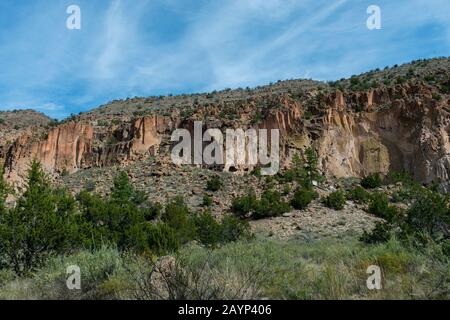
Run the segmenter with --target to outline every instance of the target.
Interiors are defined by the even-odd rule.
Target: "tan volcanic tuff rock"
[[[132,123],[131,135],[133,138],[130,144],[130,154],[134,155],[139,154],[146,154],[149,150],[150,147],[159,146],[161,142],[162,137],[161,135],[168,132],[169,129],[173,127],[170,119],[166,117],[153,116],[151,117],[146,117],[135,120],[133,124]]]
[[[13,111],[0,111],[0,165],[3,165],[8,150],[14,141],[20,137],[25,131],[32,129],[34,134],[41,134],[45,129],[43,128],[51,123],[51,119],[44,114],[31,110],[15,110]]]
[[[417,180],[427,184],[437,180],[443,182],[448,180],[450,152],[448,133],[449,129],[449,114],[438,102],[427,97],[423,99],[393,99],[390,94],[396,95],[395,91],[386,95],[385,90],[376,90],[367,95],[360,95],[357,100],[373,111],[358,113],[348,112],[338,108],[329,108],[323,122],[323,131],[316,144],[318,148],[321,166],[324,172],[338,177],[361,176],[377,172],[386,173],[390,170],[406,170],[412,173]],[[390,108],[374,111],[370,100],[375,98],[379,101],[392,103]],[[404,91],[413,96],[419,92],[425,92],[418,87],[407,87],[398,91]],[[354,95],[345,100],[355,101]]]
[[[30,163],[34,159],[40,161],[43,167],[47,172],[52,173],[65,170],[70,173],[82,167],[87,155],[92,152],[93,130],[92,126],[79,123],[69,123],[50,130],[44,140],[36,141],[31,131],[28,131],[18,138],[10,148],[7,153],[5,165],[7,178],[12,182],[20,182],[25,175]]]
[[[30,162],[35,159],[42,163],[44,169],[51,174],[67,172],[71,173],[93,166],[106,166],[130,161],[151,153],[155,155],[161,141],[161,134],[173,125],[166,117],[152,117],[137,118],[120,138],[124,139],[113,145],[104,144],[100,147],[93,148],[96,138],[93,125],[73,122],[61,125],[49,131],[47,136],[42,139],[36,139],[30,130],[19,137],[10,148],[6,156],[5,167],[5,175],[8,181],[20,185],[26,175]]]
[[[188,116],[182,117],[179,109],[165,110],[166,116],[155,114],[136,118],[117,118],[114,125],[108,123],[101,128],[90,124],[98,121],[101,114],[85,122],[63,124],[51,130],[45,139],[30,131],[17,138],[6,154],[6,177],[13,182],[22,182],[28,164],[34,158],[39,159],[49,173],[74,172],[84,168],[123,165],[133,161],[141,161],[151,155],[161,158],[169,158],[171,131],[176,128],[186,128],[192,131],[193,121],[203,121],[205,128],[234,129],[239,128],[280,129],[280,147],[282,166],[289,166],[292,155],[311,145],[318,151],[320,169],[328,176],[345,177],[361,177],[374,172],[387,173],[391,170],[405,170],[411,172],[418,181],[429,184],[433,181],[448,182],[450,174],[450,115],[448,98],[435,99],[438,90],[423,82],[414,80],[400,85],[383,86],[365,91],[346,91],[334,90],[324,94],[314,90],[307,92],[299,98],[284,94],[248,99],[237,100],[234,104],[215,104],[211,102],[188,109]],[[163,174],[169,168],[156,168],[152,172]],[[252,169],[245,166],[233,169],[239,171],[247,171]]]

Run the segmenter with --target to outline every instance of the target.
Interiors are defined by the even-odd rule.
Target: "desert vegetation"
[[[5,199],[13,191],[0,179],[0,298],[11,299],[251,299],[265,298],[286,299],[437,299],[448,298],[450,293],[449,242],[450,211],[447,196],[417,184],[404,173],[392,174],[382,181],[394,181],[398,187],[394,192],[384,192],[370,183],[368,192],[361,185],[344,187],[319,199],[317,189],[325,180],[318,175],[311,151],[303,158],[298,156],[293,167],[271,181],[267,190],[258,195],[254,192],[235,198],[230,207],[230,213],[220,218],[212,215],[208,209],[211,200],[206,200],[202,210],[194,213],[179,196],[163,204],[153,203],[141,192],[133,187],[126,173],[120,172],[115,178],[108,197],[84,190],[73,196],[66,190],[53,187],[38,162],[31,163],[25,192],[19,196],[14,206],[7,206]],[[356,238],[304,240],[294,239],[284,240],[272,239],[251,231],[249,221],[276,217],[293,210],[305,210],[313,201],[340,212],[350,200],[359,203],[367,212],[380,218],[375,227]],[[383,270],[383,291],[369,291],[365,284],[367,267],[376,264]],[[66,269],[68,265],[78,265],[82,271],[82,290],[68,290],[66,286]],[[294,191],[281,193],[276,190],[291,182]],[[215,176],[208,184],[222,187],[222,182]]]
[[[156,203],[149,203],[144,195],[132,187],[126,174],[122,172],[115,178],[109,197],[104,198],[84,190],[74,197],[64,189],[53,188],[38,162],[33,162],[29,171],[26,190],[18,199],[14,208],[7,208],[5,204],[8,187],[2,179],[0,186],[0,254],[1,267],[12,271],[18,276],[27,276],[42,266],[49,257],[77,252],[79,250],[93,250],[106,246],[114,247],[121,252],[131,251],[136,253],[160,256],[177,251],[180,246],[192,241],[197,241],[206,246],[213,246],[251,236],[247,223],[232,216],[225,216],[219,222],[207,211],[192,213],[181,198],[172,199],[164,207]]]
[[[9,184],[0,177],[0,299],[242,299],[270,298],[281,299],[450,299],[450,218],[446,136],[448,132],[449,58],[441,58],[374,70],[357,76],[328,83],[305,80],[280,81],[268,86],[199,94],[117,100],[91,111],[57,121],[29,110],[0,113],[0,163],[4,162]],[[194,120],[204,120],[208,127],[233,128],[281,128],[283,133],[281,171],[273,177],[263,177],[259,167],[233,168],[233,172],[223,172],[217,167],[175,166],[168,158],[173,122],[185,128]],[[375,264],[382,269],[383,290],[371,291],[366,286],[366,268]],[[68,290],[66,269],[71,264],[81,268],[82,290]],[[411,141],[415,151],[400,154],[401,164],[384,143],[393,137],[399,140],[394,150],[411,150],[401,141]],[[405,162],[418,164],[412,178],[409,172],[386,172],[392,167],[403,168]],[[367,133],[344,125],[341,116],[360,126],[370,128]],[[26,169],[36,152],[51,176],[47,175],[36,160]],[[371,128],[373,119],[394,131]],[[353,145],[361,150],[359,157],[348,157]],[[327,112],[337,107],[345,109],[335,114]],[[76,145],[78,150],[68,150],[67,145]]]

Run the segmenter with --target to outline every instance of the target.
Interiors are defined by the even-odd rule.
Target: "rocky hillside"
[[[28,130],[35,133],[42,132],[49,128],[52,123],[52,120],[44,114],[31,110],[16,110],[12,111],[0,111],[0,162],[3,163],[7,152],[13,143]]]
[[[326,83],[307,80],[291,80],[252,89],[227,90],[205,94],[127,99],[123,101],[114,101],[106,105],[56,124],[45,117],[29,111],[19,116],[15,113],[0,113],[0,156],[5,162],[5,178],[19,188],[31,160],[36,157],[54,178],[77,190],[89,179],[99,179],[95,183],[99,185],[107,181],[115,169],[125,167],[143,187],[152,188],[148,193],[156,193],[160,190],[176,190],[184,177],[191,191],[205,182],[190,176],[195,168],[178,168],[169,161],[170,135],[175,128],[192,129],[194,120],[202,120],[207,128],[276,128],[281,130],[282,166],[289,166],[293,155],[311,145],[317,152],[321,170],[330,177],[360,177],[376,172],[387,173],[391,170],[410,172],[421,183],[439,182],[445,187],[449,179],[450,169],[450,144],[449,140],[450,120],[450,58],[417,61],[404,65],[371,72],[334,82]],[[237,172],[252,171],[252,167],[232,168]],[[200,174],[207,176],[211,173],[207,170]],[[174,178],[162,182],[167,175]]]

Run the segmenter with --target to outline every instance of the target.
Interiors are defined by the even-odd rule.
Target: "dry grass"
[[[72,256],[53,259],[30,279],[11,279],[11,274],[5,271],[0,274],[0,298],[5,299],[214,299],[258,299],[262,298],[285,299],[450,299],[450,266],[448,257],[444,256],[438,247],[431,246],[423,251],[405,247],[395,240],[383,245],[368,246],[352,240],[304,242],[296,241],[273,241],[256,239],[249,242],[231,243],[215,250],[211,250],[195,245],[183,248],[175,258],[165,258],[161,260],[130,254],[120,254],[114,249],[105,248],[93,253],[83,252]],[[69,291],[65,286],[65,271],[68,264],[78,264],[82,271],[82,291]],[[369,291],[366,286],[368,265],[379,265],[383,273],[383,290]]]

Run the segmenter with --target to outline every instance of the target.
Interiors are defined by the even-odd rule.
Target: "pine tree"
[[[3,177],[4,173],[4,169],[2,168],[0,168],[0,222],[1,220],[1,216],[5,213],[6,209],[6,208],[5,201],[6,203],[6,198],[9,192],[9,188],[6,182]]]
[[[111,190],[111,201],[115,202],[115,203],[124,205],[128,204],[134,193],[134,189],[130,183],[128,175],[123,171],[113,180],[113,186]]]
[[[111,201],[119,205],[123,205],[125,206],[131,204],[139,205],[146,201],[147,199],[143,193],[136,190],[131,184],[128,176],[126,172],[122,171],[114,180],[112,189],[111,190]]]
[[[30,168],[25,192],[18,200],[15,208],[8,211],[4,214],[0,227],[0,238],[2,242],[3,252],[8,265],[14,269],[17,274],[25,274],[41,265],[45,258],[52,253],[62,253],[75,249],[78,245],[76,234],[77,225],[75,215],[76,206],[73,198],[66,192],[62,190],[54,190],[51,186],[47,177],[37,161],[33,161]]]
[[[320,182],[324,179],[323,178],[320,173],[318,169],[318,158],[316,153],[313,148],[307,148],[305,151],[305,159],[306,157],[305,166],[305,174],[304,183],[306,188],[312,188],[313,184],[313,181]]]
[[[91,234],[90,246],[96,247],[106,243],[110,243],[117,246],[120,250],[135,249],[142,251],[148,247],[147,222],[146,218],[149,213],[148,208],[139,207],[147,200],[145,196],[134,188],[125,172],[121,172],[114,178],[114,182],[108,199],[103,199],[99,196],[83,190],[77,197],[80,204],[83,218],[86,223],[83,224],[83,235]]]
[[[8,192],[8,187],[6,183],[3,178],[3,169],[0,168],[0,234],[1,234],[3,222],[4,221],[7,210],[5,203]],[[4,266],[3,263],[4,259],[3,254],[5,250],[4,246],[4,242],[0,237],[0,269]]]

